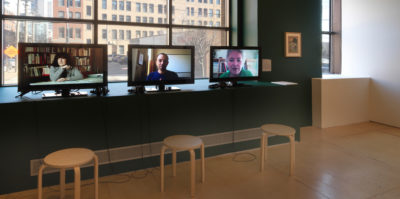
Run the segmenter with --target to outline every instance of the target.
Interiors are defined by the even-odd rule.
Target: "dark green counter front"
[[[180,134],[205,135],[256,128],[266,123],[280,123],[292,126],[297,129],[296,139],[300,139],[299,128],[311,124],[311,117],[306,90],[302,84],[291,86],[279,86],[268,83],[259,83],[250,87],[208,90],[208,80],[196,80],[195,85],[178,85],[182,90],[178,92],[169,92],[139,95],[127,93],[126,83],[111,83],[109,95],[100,97],[92,96],[75,98],[42,100],[40,96],[29,94],[22,98],[13,98],[17,95],[15,87],[6,87],[0,88],[0,121],[1,127],[0,150],[2,155],[0,186],[0,194],[35,188],[37,181],[37,176],[31,176],[30,160],[42,158],[49,153],[63,148],[76,147],[83,147],[95,150],[104,150],[113,148],[159,142],[169,135]],[[133,160],[101,165],[100,172],[101,176],[150,167],[159,166],[159,156],[154,156]],[[259,147],[259,140],[251,140],[243,142],[219,145],[206,148],[206,156],[210,156]],[[57,184],[58,180],[57,173],[44,175],[46,185]],[[84,168],[82,172],[82,179],[91,178],[91,168]],[[285,142],[285,139],[271,138],[270,144]],[[67,178],[72,179],[71,173],[67,173]],[[179,160],[186,160],[187,156]]]

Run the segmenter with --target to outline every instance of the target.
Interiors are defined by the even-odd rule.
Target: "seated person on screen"
[[[157,71],[151,73],[147,76],[146,81],[150,81],[169,80],[175,80],[179,79],[179,78],[176,72],[170,71],[166,69],[168,65],[168,55],[164,53],[159,53],[156,60]]]
[[[61,82],[71,80],[76,80],[83,79],[83,75],[77,67],[72,67],[70,64],[70,60],[68,55],[64,53],[57,53],[52,64],[50,67],[50,80],[53,81]]]
[[[222,74],[221,74],[219,78],[239,77],[244,77],[253,76],[251,72],[250,71],[243,68],[242,63],[243,59],[243,55],[242,51],[237,49],[232,49],[234,50],[228,50],[226,60],[228,68],[228,71]]]

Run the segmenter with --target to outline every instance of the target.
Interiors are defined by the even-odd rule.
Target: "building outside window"
[[[341,18],[340,14],[335,14],[341,12],[340,10],[341,4],[341,0],[322,0],[322,22],[321,26],[322,32],[322,53],[321,51],[322,58],[321,60],[322,74],[341,74]]]

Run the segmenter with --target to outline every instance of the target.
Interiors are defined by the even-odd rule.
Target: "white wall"
[[[370,79],[368,78],[338,78],[330,79],[312,78],[312,118],[313,126],[321,128],[325,128],[369,121],[369,117],[368,115]]]
[[[400,0],[342,0],[342,29],[343,33],[342,38],[342,75],[371,76],[370,92],[369,120],[400,127]]]

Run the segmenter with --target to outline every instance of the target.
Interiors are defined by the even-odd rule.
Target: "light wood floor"
[[[209,158],[206,159],[206,180],[205,184],[200,184],[200,162],[196,161],[197,173],[196,198],[213,199],[257,199],[261,198],[278,199],[294,198],[299,199],[329,198],[336,199],[395,199],[400,198],[400,129],[374,123],[364,123],[353,125],[323,129],[319,129],[311,127],[302,128],[301,142],[296,143],[296,176],[288,177],[289,167],[289,144],[270,147],[266,167],[263,173],[259,173],[259,150],[255,150]],[[166,185],[164,193],[160,193],[160,175],[159,168],[155,168],[100,178],[100,199],[172,199],[189,198],[189,162],[178,163],[176,178],[171,177],[171,167],[166,166]],[[36,190],[29,190],[0,196],[0,199],[30,199],[36,198]],[[82,190],[82,199],[94,198],[93,191],[93,185],[91,181],[85,181]],[[58,199],[58,186],[45,187],[44,198],[49,199]],[[67,184],[67,198],[73,198],[72,184]]]

